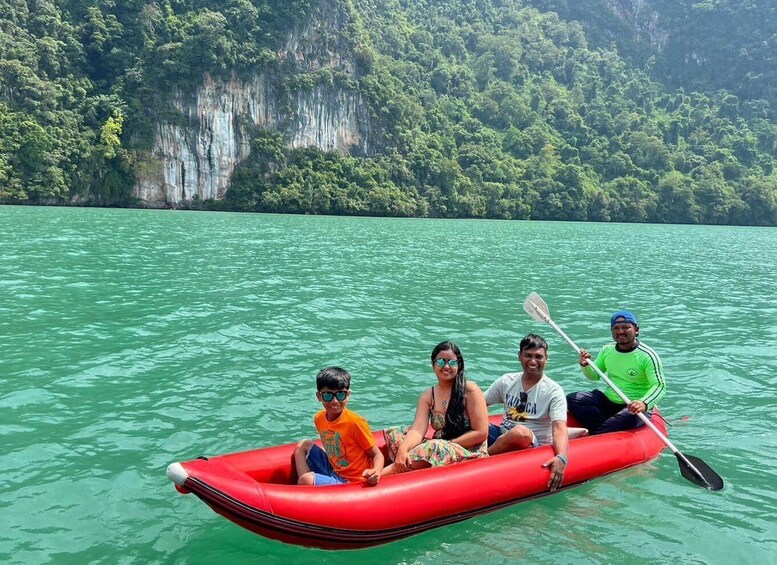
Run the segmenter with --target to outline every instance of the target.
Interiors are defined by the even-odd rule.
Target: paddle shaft
[[[644,413],[640,412],[636,414],[662,441],[673,453],[677,457],[681,458],[686,465],[700,478],[709,486],[709,483],[704,476],[671,442],[647,417]],[[535,310],[579,355],[580,349],[551,318],[536,305],[532,301],[530,304]],[[593,368],[601,379],[628,405],[631,401],[606,375],[597,365],[589,360],[588,366]]]

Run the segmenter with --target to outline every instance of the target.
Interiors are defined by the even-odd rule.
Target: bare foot
[[[568,437],[570,440],[572,439],[584,437],[588,435],[588,429],[584,428],[576,427],[569,427],[568,430]]]

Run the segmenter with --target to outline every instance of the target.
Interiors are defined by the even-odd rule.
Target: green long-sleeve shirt
[[[649,347],[639,341],[637,348],[627,353],[617,351],[615,342],[604,346],[597,356],[594,362],[630,400],[634,401],[638,400],[644,402],[651,409],[663,397],[666,387],[661,361],[657,354]],[[591,380],[601,379],[592,367],[587,366],[582,369],[585,376]],[[608,386],[604,394],[612,401],[621,404],[623,400]]]

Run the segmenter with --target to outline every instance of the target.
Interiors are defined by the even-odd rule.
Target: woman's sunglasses
[[[324,402],[331,402],[335,398],[341,402],[345,400],[348,394],[348,390],[340,390],[342,391],[330,392],[321,392],[320,395]]]
[[[442,358],[437,358],[434,362],[438,367],[443,368],[447,365],[451,368],[458,368],[458,360],[454,359],[447,360]]]

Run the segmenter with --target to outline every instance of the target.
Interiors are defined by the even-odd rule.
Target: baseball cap
[[[615,312],[611,318],[611,327],[617,323],[622,323],[624,322],[633,324],[634,326],[638,326],[638,322],[636,316],[632,313],[628,311],[624,310],[620,310]]]

